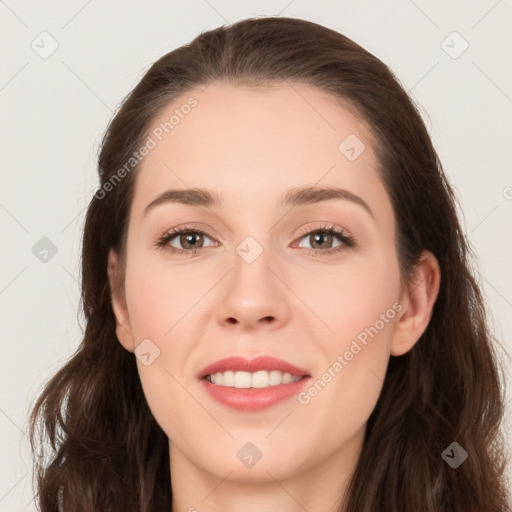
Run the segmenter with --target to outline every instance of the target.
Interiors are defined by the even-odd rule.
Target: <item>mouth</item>
[[[201,371],[198,378],[211,398],[224,405],[237,410],[256,411],[261,410],[296,394],[304,387],[305,383],[311,376],[308,372],[285,361],[267,356],[262,356],[252,360],[239,357],[232,357],[221,360],[208,366]]]
[[[283,360],[268,356],[261,356],[251,360],[240,357],[231,357],[225,358],[207,366],[199,373],[198,377],[206,380],[215,385],[239,388],[264,388],[277,385],[293,383],[305,377],[309,377],[309,372]]]
[[[261,389],[284,384],[294,383],[307,377],[307,375],[293,375],[289,372],[284,373],[278,370],[266,371],[268,370],[262,370],[252,373],[244,371],[233,371],[217,372],[213,374],[209,374],[202,378],[217,386],[223,386],[242,389],[255,388]]]

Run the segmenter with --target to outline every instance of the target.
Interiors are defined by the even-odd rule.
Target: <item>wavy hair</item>
[[[220,80],[237,85],[266,84],[277,81],[314,86],[338,98],[366,122],[375,139],[379,174],[392,202],[397,226],[396,242],[402,279],[410,279],[422,249],[431,251],[439,262],[441,274],[440,290],[429,325],[412,350],[399,357],[391,356],[380,397],[367,423],[364,444],[347,491],[346,512],[385,512],[413,510],[417,512],[510,512],[509,496],[505,479],[505,443],[501,426],[504,413],[504,379],[479,284],[471,264],[473,254],[457,216],[457,198],[444,172],[418,108],[390,69],[379,59],[342,34],[309,21],[282,17],[259,17],[203,32],[188,44],[171,51],[155,62],[125,99],[110,122],[100,148],[98,166],[100,186],[88,206],[83,235],[81,269],[81,305],[87,323],[77,351],[47,383],[30,411],[30,436],[37,484],[37,504],[42,512],[130,511],[169,512],[172,504],[168,439],[150,412],[140,383],[134,355],[123,348],[116,337],[107,264],[108,250],[113,249],[124,259],[127,227],[138,162],[120,177],[120,172],[147,137],[150,123],[166,105],[189,91]],[[454,441],[464,448],[469,456],[456,470],[444,461],[441,453]],[[123,290],[123,278],[115,285]]]

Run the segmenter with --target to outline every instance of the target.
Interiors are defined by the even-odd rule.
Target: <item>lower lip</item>
[[[268,408],[277,403],[298,394],[310,378],[309,376],[293,383],[276,385],[265,388],[237,388],[212,384],[208,381],[202,378],[202,384],[211,397],[223,404],[236,410],[249,411],[258,411]]]

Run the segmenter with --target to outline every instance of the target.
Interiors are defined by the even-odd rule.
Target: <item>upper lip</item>
[[[264,370],[270,371],[274,370],[278,370],[284,373],[289,373],[295,376],[307,376],[308,372],[283,360],[268,356],[260,356],[251,360],[241,357],[230,357],[219,360],[205,367],[199,374],[198,378],[203,378],[208,375],[214,374],[218,372],[233,371],[244,371],[252,373],[257,371]]]

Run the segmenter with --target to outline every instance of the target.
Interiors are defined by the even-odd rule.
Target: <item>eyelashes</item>
[[[184,254],[184,253],[191,254],[196,254],[201,249],[181,249],[173,247],[168,245],[170,241],[179,236],[180,236],[180,240],[184,236],[195,235],[206,236],[210,238],[214,238],[209,233],[203,230],[192,227],[186,226],[182,228],[176,228],[165,234],[159,239],[157,243],[157,247],[162,248],[171,252],[171,253]]]
[[[300,233],[299,240],[308,237],[325,234],[329,237],[337,238],[342,243],[338,246],[325,249],[303,248],[307,253],[315,256],[328,255],[334,255],[340,252],[357,246],[357,243],[354,237],[344,230],[331,225],[326,225],[312,229],[305,229]],[[314,242],[318,244],[318,241]]]
[[[358,246],[354,237],[344,230],[331,225],[325,225],[311,229],[306,229],[301,232],[298,240],[319,235],[324,235],[320,240],[317,239],[312,243],[321,245],[325,240],[338,239],[340,245],[326,249],[310,248],[300,248],[308,254],[315,256],[330,255],[334,255],[351,248],[355,248]],[[194,236],[197,244],[198,237],[207,237],[213,240],[213,236],[205,230],[190,226],[185,226],[180,228],[176,228],[164,234],[156,243],[156,247],[174,254],[183,255],[195,255],[206,247],[182,249],[171,246],[169,243],[176,238],[182,246],[187,245],[194,244]]]

